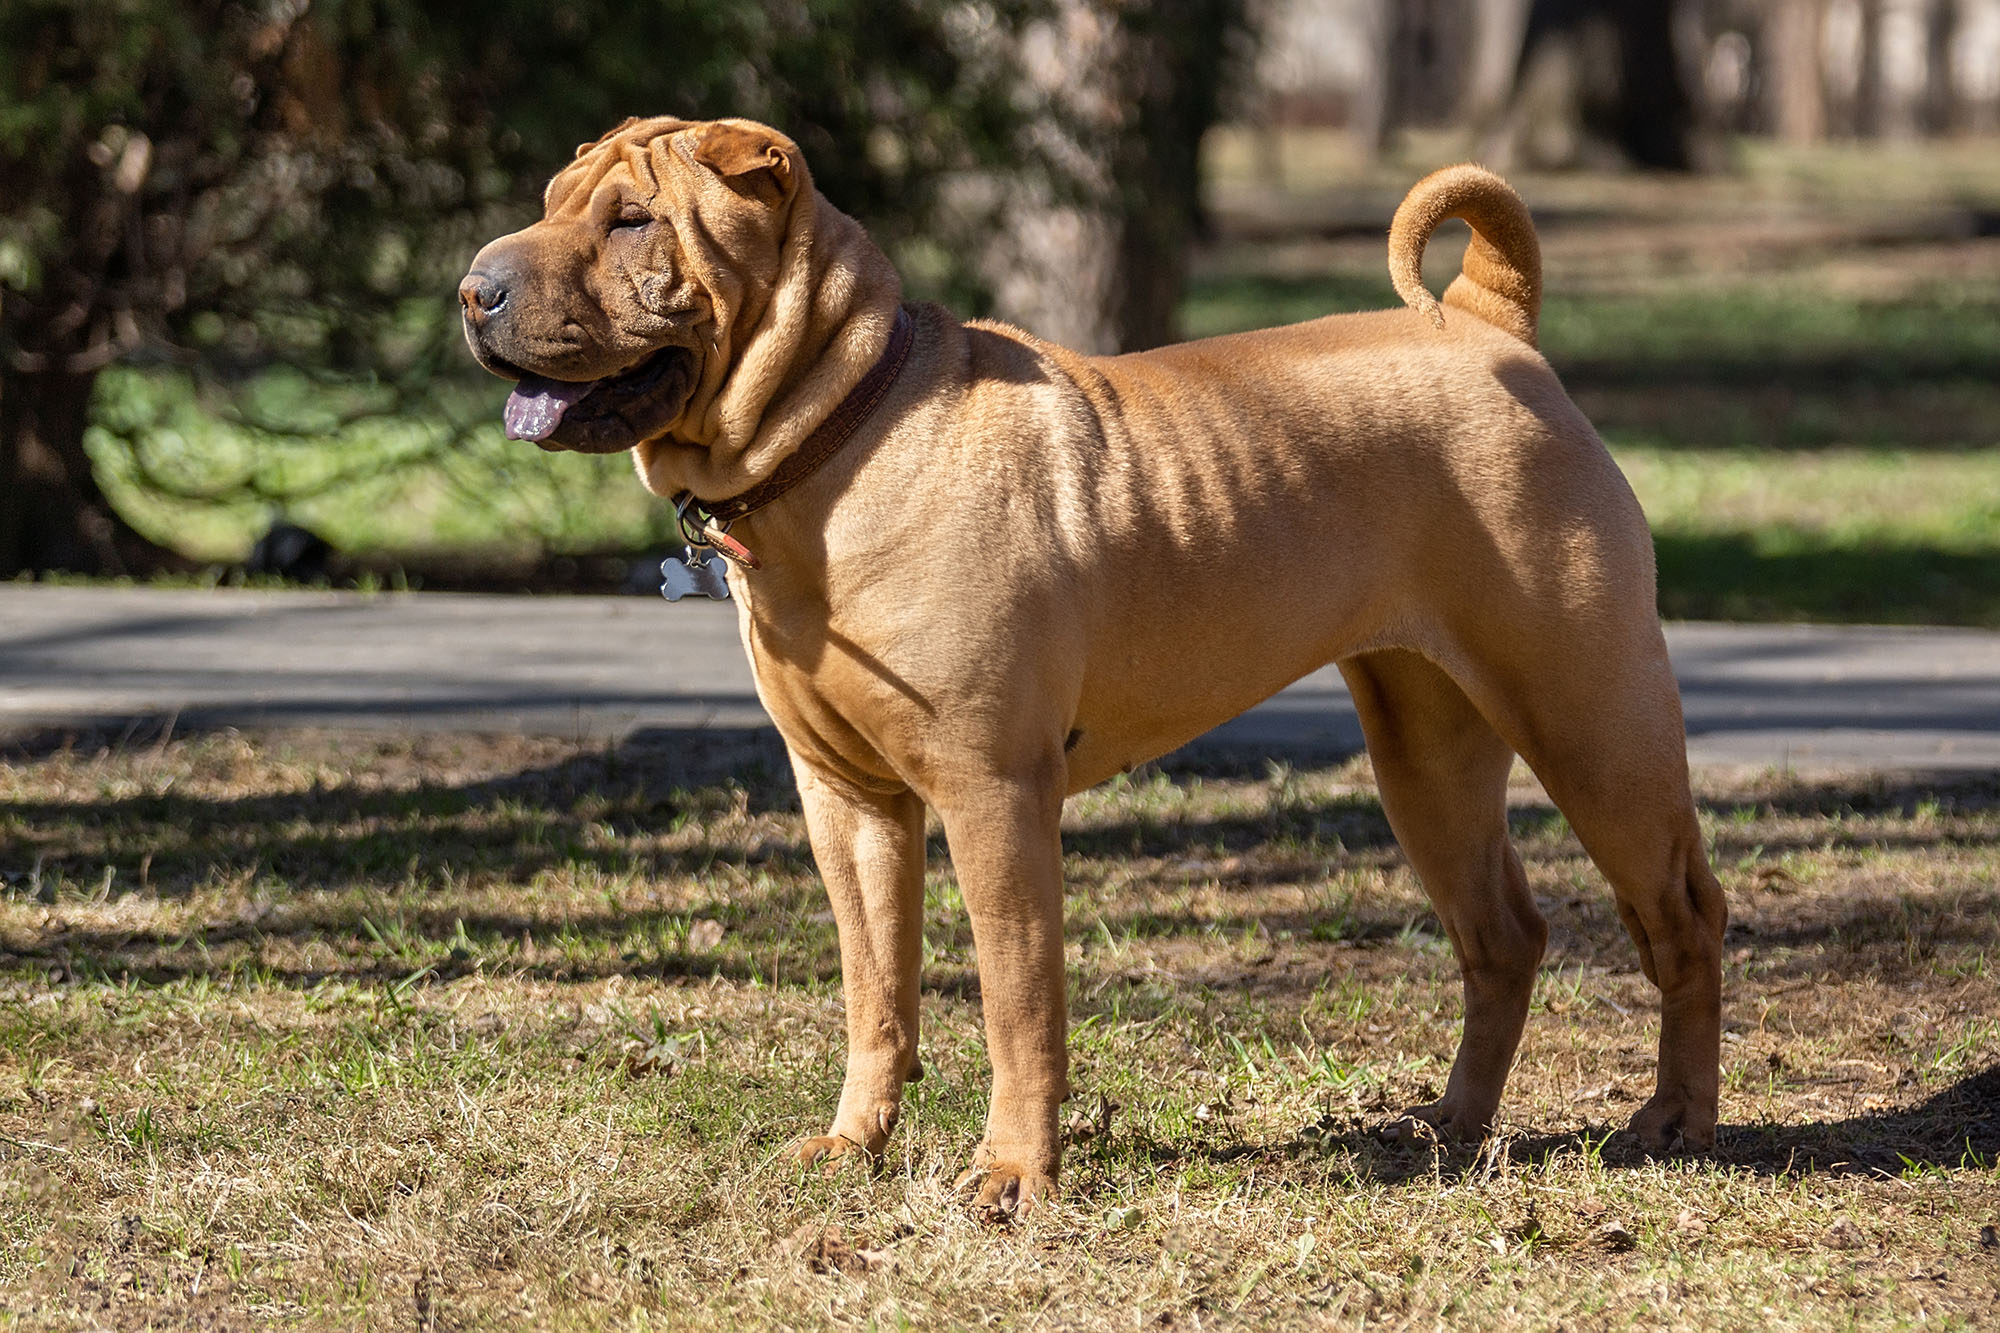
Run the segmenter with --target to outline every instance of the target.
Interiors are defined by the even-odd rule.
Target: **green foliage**
[[[926,0],[799,0],[752,5],[591,0],[557,6],[512,0],[471,8],[427,0],[24,0],[0,8],[0,397],[18,409],[46,391],[33,376],[88,376],[119,360],[167,366],[192,377],[211,412],[266,444],[342,448],[354,423],[385,415],[421,418],[450,450],[461,427],[436,409],[441,382],[476,375],[459,344],[453,292],[466,260],[482,241],[522,223],[536,210],[542,184],[584,142],[631,114],[752,115],[782,125],[803,144],[821,187],[893,249],[915,235],[942,235],[940,184],[951,172],[997,161],[1020,114],[1009,100],[1004,34],[1035,0],[973,8]],[[332,387],[340,412],[288,415],[263,374],[273,365]],[[971,297],[970,247],[931,249],[920,269],[951,294]],[[227,465],[165,492],[206,503],[239,471]],[[100,419],[133,455],[128,471],[144,474],[145,435]],[[289,469],[338,476],[340,466]]]

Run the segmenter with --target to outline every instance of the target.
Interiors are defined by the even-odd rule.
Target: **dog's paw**
[[[1418,1146],[1436,1146],[1442,1142],[1442,1138],[1436,1126],[1427,1119],[1412,1113],[1406,1113],[1382,1125],[1377,1131],[1377,1136],[1385,1142]]]
[[[1491,1128],[1491,1116],[1472,1112],[1442,1100],[1410,1108],[1379,1130],[1384,1140],[1424,1145],[1477,1143],[1486,1137]]]
[[[962,1194],[971,1193],[974,1211],[984,1222],[1005,1223],[1027,1214],[1040,1202],[1053,1196],[1055,1180],[1050,1174],[1028,1167],[1004,1162],[970,1168],[956,1182],[955,1191]]]
[[[880,1157],[880,1149],[841,1135],[824,1135],[804,1139],[792,1148],[792,1156],[801,1167],[808,1168],[816,1166],[827,1172],[836,1170],[855,1158],[871,1163]]]
[[[794,1147],[793,1156],[802,1167],[819,1165],[829,1170],[836,1169],[849,1157],[860,1156],[872,1162],[880,1158],[898,1120],[898,1107],[884,1101],[875,1106],[865,1119],[866,1129],[852,1134],[842,1132],[842,1125],[838,1122],[828,1134],[805,1139]]]
[[[1716,1113],[1713,1103],[1698,1107],[1696,1097],[1663,1091],[1655,1094],[1632,1118],[1628,1125],[1646,1152],[1661,1155],[1708,1151],[1714,1148],[1716,1137]]]

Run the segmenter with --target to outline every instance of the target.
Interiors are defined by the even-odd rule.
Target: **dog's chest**
[[[734,574],[730,584],[738,607],[739,626],[758,696],[793,755],[820,772],[841,775],[865,784],[896,783],[912,761],[912,743],[921,736],[927,711],[921,699],[871,654],[820,617],[773,615],[772,598],[760,595],[757,575]]]

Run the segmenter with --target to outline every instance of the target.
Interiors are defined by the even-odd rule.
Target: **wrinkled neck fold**
[[[706,234],[694,238],[688,259],[698,265],[716,310],[703,376],[669,439],[639,446],[638,467],[648,489],[665,496],[688,490],[701,499],[718,501],[745,492],[764,480],[831,414],[877,362],[889,343],[901,297],[900,279],[860,226],[808,188],[797,195],[785,220],[776,273],[764,284],[742,278],[732,255],[708,251]]]

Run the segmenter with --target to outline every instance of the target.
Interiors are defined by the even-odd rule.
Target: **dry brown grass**
[[[1388,835],[1365,768],[1151,773],[1078,798],[1068,824],[1076,1115],[1062,1198],[1015,1228],[984,1229],[949,1189],[977,1134],[985,1077],[969,929],[941,856],[929,881],[923,1081],[881,1171],[801,1176],[781,1149],[830,1113],[842,1049],[834,942],[791,797],[767,749],[737,779],[716,779],[744,755],[666,747],[600,752],[541,742],[220,737],[152,746],[14,753],[0,786],[0,1328],[1015,1327],[1977,1328],[2000,1324],[2000,888],[2000,784],[1812,783],[1769,775],[1707,782],[1704,815],[1732,902],[1723,1133],[1710,1157],[1649,1161],[1616,1129],[1647,1092],[1656,1029],[1651,998],[1599,879],[1533,787],[1520,788],[1516,831],[1554,938],[1501,1134],[1484,1149],[1440,1152],[1380,1143],[1371,1130],[1442,1080],[1459,1016],[1453,960]]]

